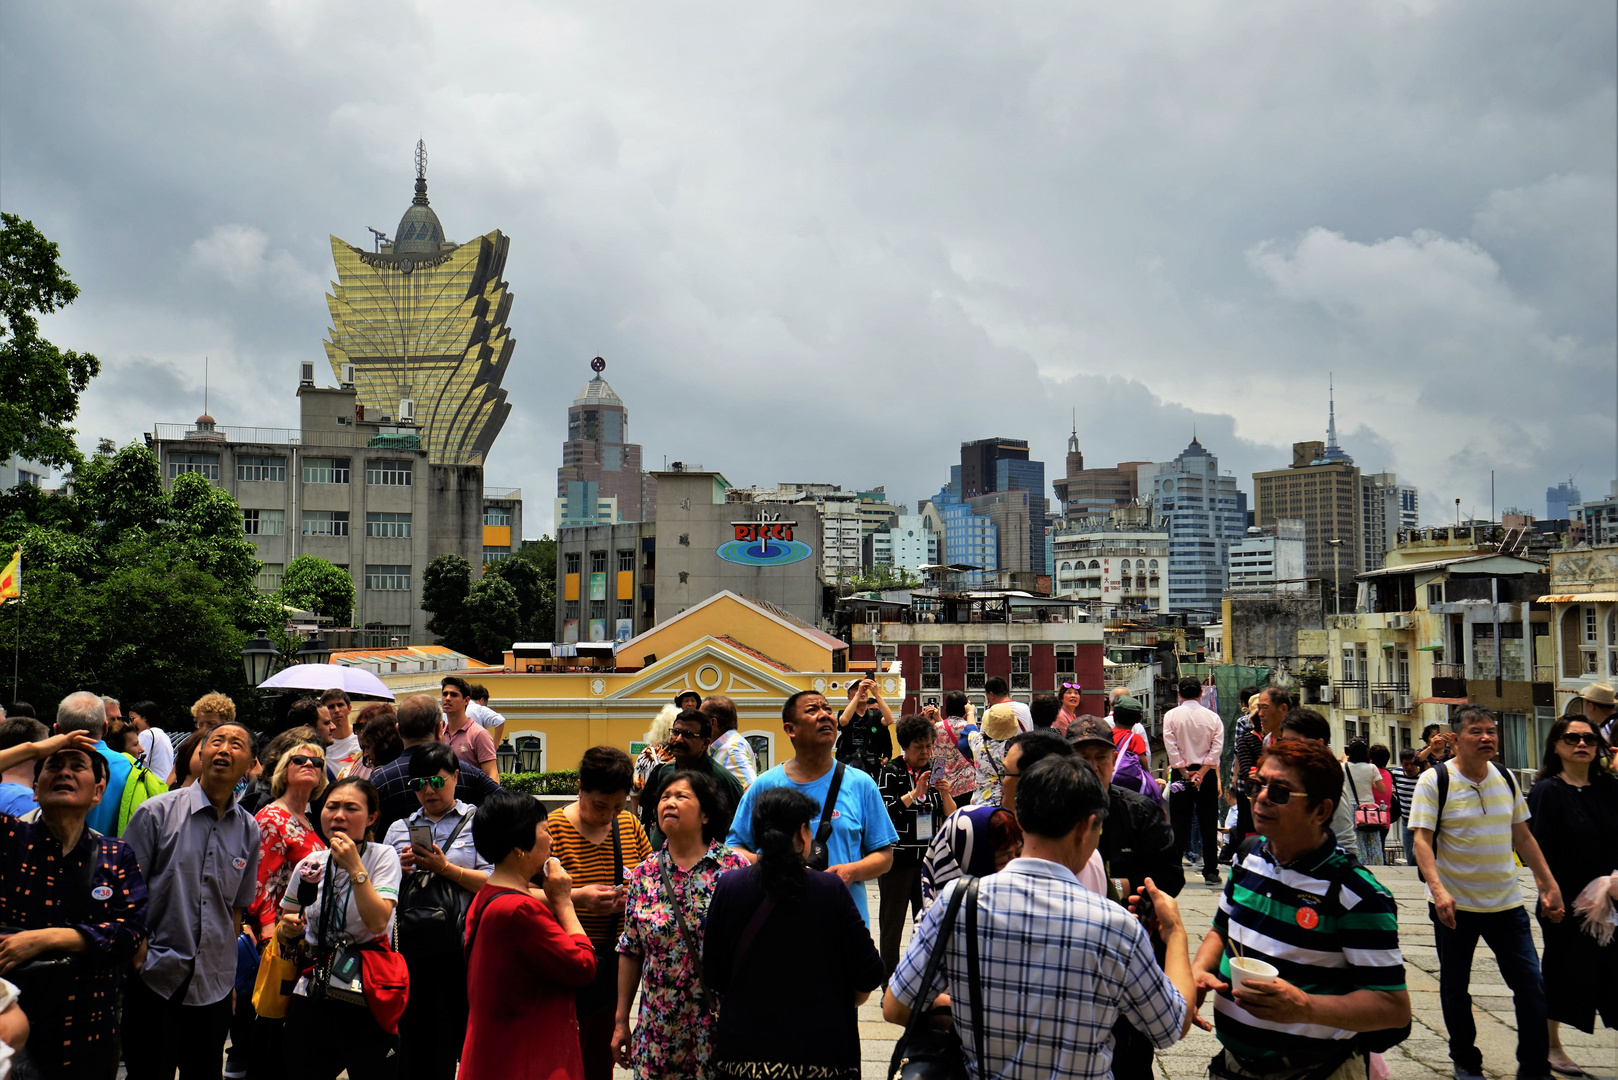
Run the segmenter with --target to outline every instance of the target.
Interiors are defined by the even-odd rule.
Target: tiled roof
[[[796,671],[788,665],[765,654],[727,635],[717,639],[761,661],[774,667],[783,672],[791,673]]]

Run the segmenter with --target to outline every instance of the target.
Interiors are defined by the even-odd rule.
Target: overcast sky
[[[427,140],[431,200],[451,240],[504,230],[516,352],[506,380],[514,410],[488,464],[487,483],[525,488],[527,534],[548,530],[567,407],[602,354],[648,462],[697,461],[741,485],[803,479],[886,489],[911,507],[946,481],[963,439],[1025,437],[1057,478],[1073,409],[1087,465],[1174,457],[1196,434],[1250,493],[1252,471],[1287,465],[1291,441],[1324,437],[1328,373],[1335,373],[1339,441],[1366,471],[1392,470],[1421,488],[1424,524],[1488,508],[1493,468],[1498,502],[1544,514],[1544,488],[1573,474],[1586,496],[1604,495],[1618,468],[1616,5],[1574,2],[1132,3],[418,3],[310,0],[0,3],[0,18],[0,203],[55,238],[83,297],[47,327],[57,344],[96,352],[105,367],[82,401],[80,441],[136,439],[155,422],[188,422],[201,411],[203,356],[211,357],[210,411],[224,424],[295,426],[296,361],[324,360],[331,235],[368,247],[368,224],[391,234],[411,195],[415,139]]]

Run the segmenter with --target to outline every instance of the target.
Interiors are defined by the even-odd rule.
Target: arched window
[[[1060,570],[1062,573],[1066,573],[1072,569],[1072,563],[1065,561],[1061,565]]]
[[[1088,568],[1093,570],[1100,569],[1100,565],[1098,560],[1094,559],[1090,560]]]
[[[1158,560],[1152,558],[1149,562],[1149,569],[1152,571],[1157,571],[1159,567]]]
[[[1131,560],[1125,559],[1121,561],[1120,567],[1122,571],[1127,572],[1131,569]]]

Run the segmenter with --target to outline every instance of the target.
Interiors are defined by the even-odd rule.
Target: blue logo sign
[[[761,514],[760,518],[754,521],[732,522],[736,538],[719,546],[717,553],[720,558],[737,564],[762,567],[787,565],[804,560],[813,553],[808,543],[793,539],[794,521],[784,521]]]

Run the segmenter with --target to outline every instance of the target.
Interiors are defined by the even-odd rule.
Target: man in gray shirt
[[[125,1060],[130,1080],[173,1080],[177,1067],[182,1079],[220,1076],[223,1045],[231,1017],[231,998],[236,968],[236,943],[243,911],[254,898],[261,837],[256,821],[234,801],[234,788],[254,762],[253,734],[241,724],[229,720],[210,731],[201,753],[202,773],[195,783],[146,800],[133,814],[122,838],[133,848],[151,892],[147,915],[151,935],[149,952],[139,976],[128,981],[122,1030],[140,1035],[125,1041]]]

